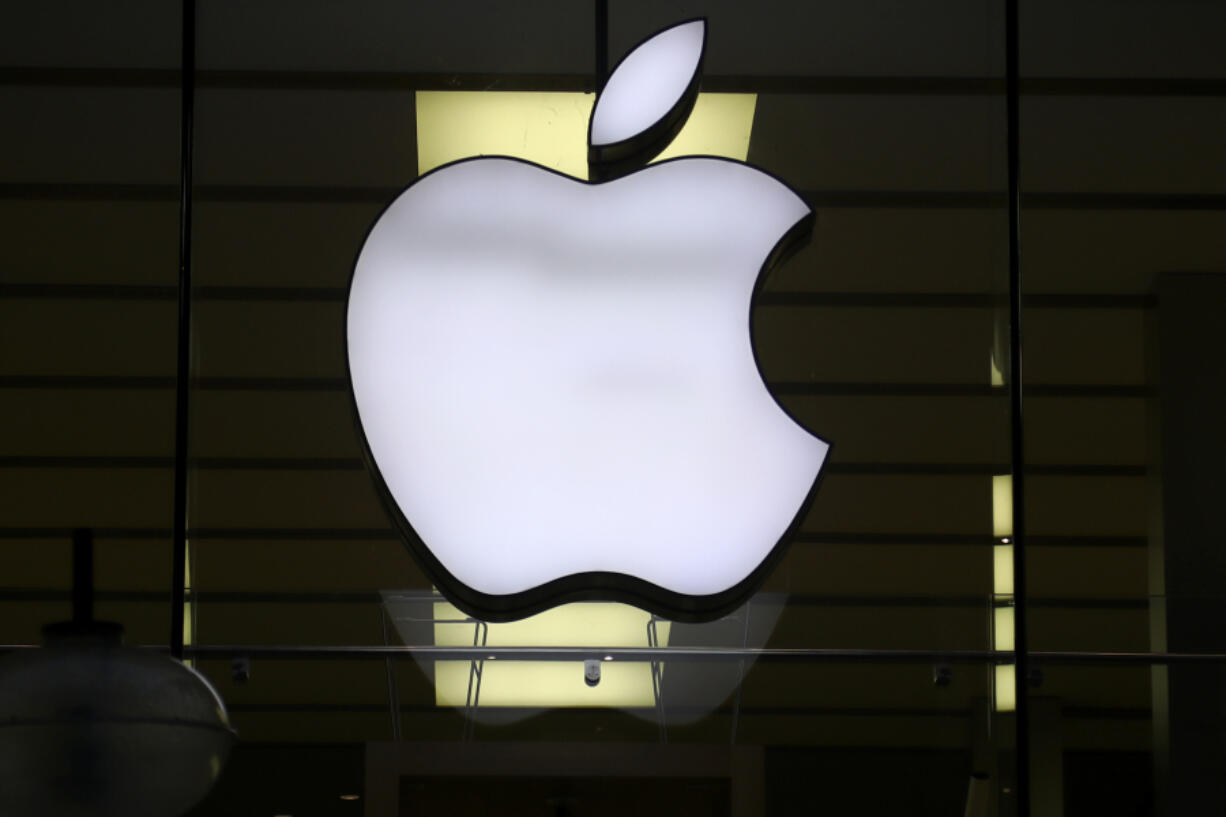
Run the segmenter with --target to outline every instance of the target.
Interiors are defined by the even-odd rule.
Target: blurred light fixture
[[[107,817],[120,814],[166,817],[183,814],[207,794],[221,772],[235,737],[222,700],[206,679],[190,667],[156,652],[123,646],[121,625],[93,620],[93,539],[87,530],[74,534],[73,620],[44,627],[45,647],[16,652],[0,659],[0,813],[8,817]]]

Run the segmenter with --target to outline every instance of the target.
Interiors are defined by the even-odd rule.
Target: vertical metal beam
[[[1023,403],[1022,324],[1023,319],[1020,232],[1020,174],[1019,21],[1018,0],[1005,0],[1008,222],[1010,324],[1009,339],[1010,365],[1010,427],[1011,431],[1012,509],[1015,653],[1017,816],[1030,816],[1030,748],[1028,691],[1030,670],[1028,654],[1025,505],[1026,498]]]
[[[609,69],[608,52],[608,31],[609,17],[607,0],[595,0],[595,88],[597,93],[603,90],[608,78]]]
[[[191,259],[195,66],[195,0],[182,0],[181,41],[181,167],[179,229],[178,326],[176,368],[173,539],[170,648],[175,659],[183,659],[184,637],[187,530],[189,419],[191,348]]]

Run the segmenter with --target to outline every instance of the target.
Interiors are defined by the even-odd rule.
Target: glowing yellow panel
[[[686,125],[670,145],[654,161],[689,155],[710,155],[746,161],[756,104],[756,94],[700,94]]]
[[[590,687],[583,681],[583,662],[485,661],[479,698],[479,707],[518,707],[541,708],[574,707],[650,707],[655,705],[649,663],[603,662],[602,679],[596,687]],[[439,706],[463,707],[466,703],[470,670],[469,662],[439,661],[435,668],[436,702]]]
[[[525,159],[581,179],[587,179],[587,126],[595,96],[591,94],[568,92],[422,91],[416,93],[418,173],[422,174],[451,161],[480,155],[502,155]],[[657,160],[682,155],[712,155],[746,161],[756,102],[756,94],[700,94],[685,127]]]
[[[522,158],[579,178],[587,178],[587,124],[594,98],[593,94],[536,92],[453,92],[419,91],[416,95],[418,174],[458,159],[483,155],[502,155]]]
[[[1015,647],[1014,610],[1013,606],[994,607],[994,626],[993,633],[994,649],[1004,651],[1013,651]]]
[[[993,593],[997,595],[1012,595],[1014,591],[1013,562],[1013,545],[996,545],[993,549],[993,578],[994,584]]]
[[[995,672],[994,680],[995,706],[997,712],[1010,712],[1015,711],[1016,707],[1015,665],[1008,664],[1006,665],[998,665],[994,668]]]
[[[1013,527],[1012,523],[1013,509],[1012,476],[1008,474],[1004,475],[993,475],[992,480],[992,503],[993,535],[998,538],[1007,538],[1013,536]]]
[[[595,688],[584,682],[582,662],[483,661],[479,707],[650,707],[655,703],[649,662],[602,662],[602,680]],[[486,646],[567,647],[648,647],[647,625],[651,615],[630,605],[595,602],[567,604],[517,622],[489,623]],[[440,706],[466,706],[471,665],[469,661],[438,661],[435,665],[436,704]],[[472,646],[476,625],[449,603],[437,602],[434,606],[435,644],[442,646]],[[667,646],[671,624],[664,621],[656,622],[659,646]]]

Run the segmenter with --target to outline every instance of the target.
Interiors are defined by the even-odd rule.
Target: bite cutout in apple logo
[[[351,279],[346,320],[348,363],[354,401],[371,471],[405,540],[435,585],[464,611],[487,620],[512,620],[570,600],[604,599],[628,602],[674,620],[709,620],[744,603],[777,559],[813,494],[830,445],[797,424],[770,395],[756,363],[750,323],[752,299],[768,270],[811,231],[814,214],[796,193],[771,175],[740,162],[712,157],[683,157],[645,166],[679,131],[696,98],[705,42],[706,21],[694,19],[659,32],[624,57],[597,98],[589,128],[590,183],[507,157],[480,157],[447,164],[417,179],[383,211],[365,239]]]

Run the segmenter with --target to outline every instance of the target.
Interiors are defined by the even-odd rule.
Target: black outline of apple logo
[[[685,622],[702,622],[716,619],[743,605],[780,561],[813,502],[829,462],[830,447],[813,482],[786,531],[764,559],[745,578],[719,593],[698,596],[675,592],[635,576],[613,572],[589,572],[566,575],[521,592],[499,595],[478,592],[452,574],[419,536],[388,489],[376,463],[360,420],[349,362],[348,333],[348,297],[343,331],[351,408],[364,459],[380,497],[410,553],[444,597],[470,616],[492,622],[517,620],[572,601],[613,601],[631,604],[668,619]],[[397,194],[371,223],[354,260],[347,291],[351,294],[358,261],[373,230],[390,206],[422,179],[460,163],[492,159],[516,161],[580,184],[600,184],[641,170],[672,141],[684,125],[697,100],[706,41],[706,18],[692,18],[657,31],[632,48],[609,75],[611,79],[630,55],[662,33],[697,21],[703,24],[703,45],[691,79],[681,95],[655,123],[626,140],[604,146],[591,145],[591,121],[588,130],[588,157],[591,181],[580,180],[516,157],[478,156],[453,161],[430,170]],[[762,263],[751,294],[748,327],[755,365],[761,377],[762,371],[753,341],[756,301],[768,273],[805,245],[812,233],[817,215],[812,209],[782,235]],[[830,442],[808,430],[775,398],[776,404],[792,422],[832,448]],[[771,177],[790,190],[788,184],[756,166],[755,171]],[[682,156],[656,163],[660,165],[696,157]],[[745,166],[730,158],[703,157]],[[599,95],[593,108],[593,119],[600,101]]]

